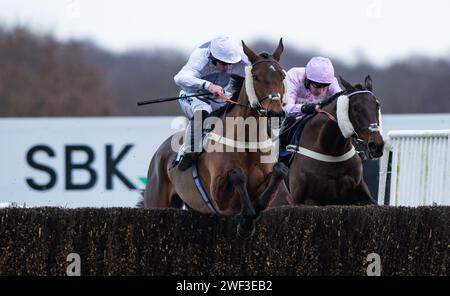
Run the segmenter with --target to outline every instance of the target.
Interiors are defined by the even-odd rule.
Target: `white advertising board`
[[[77,118],[0,118],[0,207],[16,204],[20,206],[105,207],[121,206],[126,207],[133,207],[140,198],[139,190],[145,187],[148,166],[155,151],[166,138],[178,130],[183,129],[187,123],[184,117],[79,117]],[[416,114],[404,115],[388,114],[383,116],[383,132],[385,137],[390,130],[418,128],[425,129],[450,129],[450,114]]]
[[[104,207],[133,207],[140,198],[139,190],[145,187],[148,166],[153,154],[164,140],[179,129],[184,128],[185,122],[184,118],[164,117],[137,117],[81,118],[9,118],[0,119],[0,203],[14,203],[20,206]]]

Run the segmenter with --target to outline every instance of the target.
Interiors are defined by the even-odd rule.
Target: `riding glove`
[[[305,114],[313,114],[315,112],[316,104],[314,103],[306,103],[308,104],[303,104],[301,107],[301,112]]]

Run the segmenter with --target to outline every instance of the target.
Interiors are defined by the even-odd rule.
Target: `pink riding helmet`
[[[312,81],[320,83],[329,84],[333,83],[334,77],[334,70],[333,66],[331,62],[328,58],[322,57],[314,57],[306,64],[306,78]]]

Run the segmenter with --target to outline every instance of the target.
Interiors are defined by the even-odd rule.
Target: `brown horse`
[[[298,145],[289,145],[287,150],[295,152],[286,180],[293,200],[289,200],[290,204],[336,205],[351,204],[376,204],[362,178],[362,161],[360,156],[356,153],[352,144],[351,137],[355,137],[359,141],[363,143],[371,159],[382,157],[384,143],[380,130],[380,105],[372,91],[372,80],[368,75],[365,79],[365,88],[360,84],[353,86],[340,77],[341,82],[345,89],[342,93],[339,93],[325,102],[320,108],[316,108],[317,114],[311,120],[307,122],[301,135]],[[285,196],[278,195],[273,205],[279,206],[287,203]]]
[[[253,233],[255,220],[261,211],[265,209],[275,196],[279,185],[287,173],[287,167],[281,163],[275,163],[276,159],[274,155],[267,125],[267,116],[279,117],[283,115],[282,100],[285,96],[285,73],[278,63],[283,50],[282,38],[272,56],[266,53],[257,55],[242,42],[244,51],[252,65],[246,69],[246,77],[240,81],[240,85],[234,95],[235,101],[223,117],[210,124],[212,131],[207,137],[204,147],[207,152],[201,154],[195,166],[183,171],[171,165],[177,153],[171,147],[174,136],[181,136],[176,134],[168,138],[155,153],[149,167],[144,199],[144,208],[179,207],[182,200],[189,208],[202,213],[216,213],[222,215],[230,215],[241,214],[237,233],[242,237],[247,237]],[[242,127],[243,122],[247,123],[252,122],[256,132],[249,124]],[[229,134],[244,136],[237,139]],[[258,131],[258,142],[253,141]],[[196,182],[202,185],[200,189],[196,186]]]

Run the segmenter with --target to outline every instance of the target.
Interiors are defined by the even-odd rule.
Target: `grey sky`
[[[276,44],[280,37],[284,38],[285,44],[300,49],[314,49],[324,55],[340,58],[352,64],[361,54],[372,62],[382,65],[399,58],[406,58],[413,54],[450,57],[450,18],[448,14],[450,10],[450,1],[446,0],[409,1],[405,0],[310,0],[306,1],[284,0],[260,0],[256,1],[234,0],[219,1],[205,0],[163,0],[153,1],[129,0],[125,1],[101,0],[0,0],[0,22],[9,25],[18,23],[27,25],[42,32],[50,32],[60,39],[74,38],[89,38],[104,47],[117,51],[133,48],[160,47],[171,46],[189,52],[198,45],[219,33],[229,34],[237,41],[242,39],[249,44],[256,39],[263,38]]]

